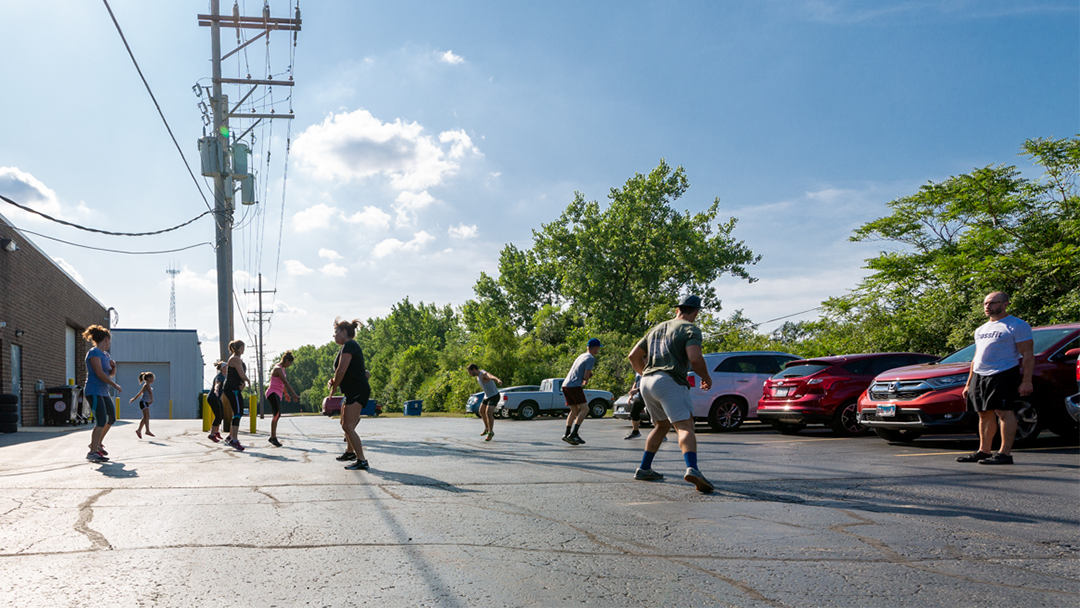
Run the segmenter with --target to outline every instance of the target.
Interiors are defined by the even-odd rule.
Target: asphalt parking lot
[[[563,420],[497,421],[495,441],[484,443],[477,419],[428,417],[364,419],[359,426],[372,470],[349,472],[333,459],[343,449],[338,421],[316,416],[282,418],[279,449],[266,443],[269,420],[260,421],[260,435],[242,434],[244,453],[207,441],[197,421],[153,421],[155,439],[137,440],[134,421],[118,424],[104,441],[113,461],[100,465],[84,461],[89,430],[0,434],[0,605],[21,606],[546,606],[1077,606],[1080,601],[1080,454],[1077,443],[1044,434],[1036,446],[1015,452],[1017,465],[996,467],[954,463],[954,457],[976,447],[974,436],[928,437],[910,445],[890,445],[875,436],[839,439],[823,429],[786,437],[753,423],[733,433],[700,433],[700,468],[719,490],[702,496],[680,478],[684,467],[673,434],[653,463],[669,480],[656,484],[632,481],[644,440],[623,440],[628,422],[588,419],[580,431],[588,444],[573,448],[560,441]]]

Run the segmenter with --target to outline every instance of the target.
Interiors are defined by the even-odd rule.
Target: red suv
[[[879,353],[834,356],[792,361],[765,383],[762,398],[758,401],[757,414],[761,421],[770,423],[783,434],[796,434],[809,424],[827,424],[837,435],[860,435],[866,430],[858,421],[857,403],[860,396],[877,375],[890,369],[935,361],[937,356],[913,353]]]
[[[911,441],[925,433],[948,433],[976,429],[977,413],[968,410],[962,392],[967,380],[975,348],[973,344],[931,364],[894,369],[879,375],[859,400],[859,422],[889,441]],[[1077,355],[1069,350],[1080,346],[1080,323],[1073,323],[1033,328],[1035,363],[1033,379],[1034,394],[1020,398],[1016,443],[1022,443],[1035,438],[1044,427],[1062,437],[1075,437],[1078,426],[1065,409],[1064,400],[1074,389],[1074,371]]]

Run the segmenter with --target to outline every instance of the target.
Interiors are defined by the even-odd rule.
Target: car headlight
[[[475,396],[471,396],[473,397],[470,397],[467,403],[467,404],[472,405],[470,404],[475,404],[478,400]]]
[[[964,373],[946,376],[926,379],[925,382],[936,389],[948,388],[966,384],[968,377],[968,373]]]

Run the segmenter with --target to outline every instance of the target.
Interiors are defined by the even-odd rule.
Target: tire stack
[[[18,426],[18,404],[19,400],[17,396],[12,394],[0,394],[0,432],[5,433],[12,433],[17,432]]]

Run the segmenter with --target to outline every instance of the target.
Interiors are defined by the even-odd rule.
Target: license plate
[[[784,397],[789,395],[790,391],[790,387],[778,387],[773,390],[776,397]]]
[[[895,417],[896,413],[896,405],[879,405],[877,408],[877,417]]]

